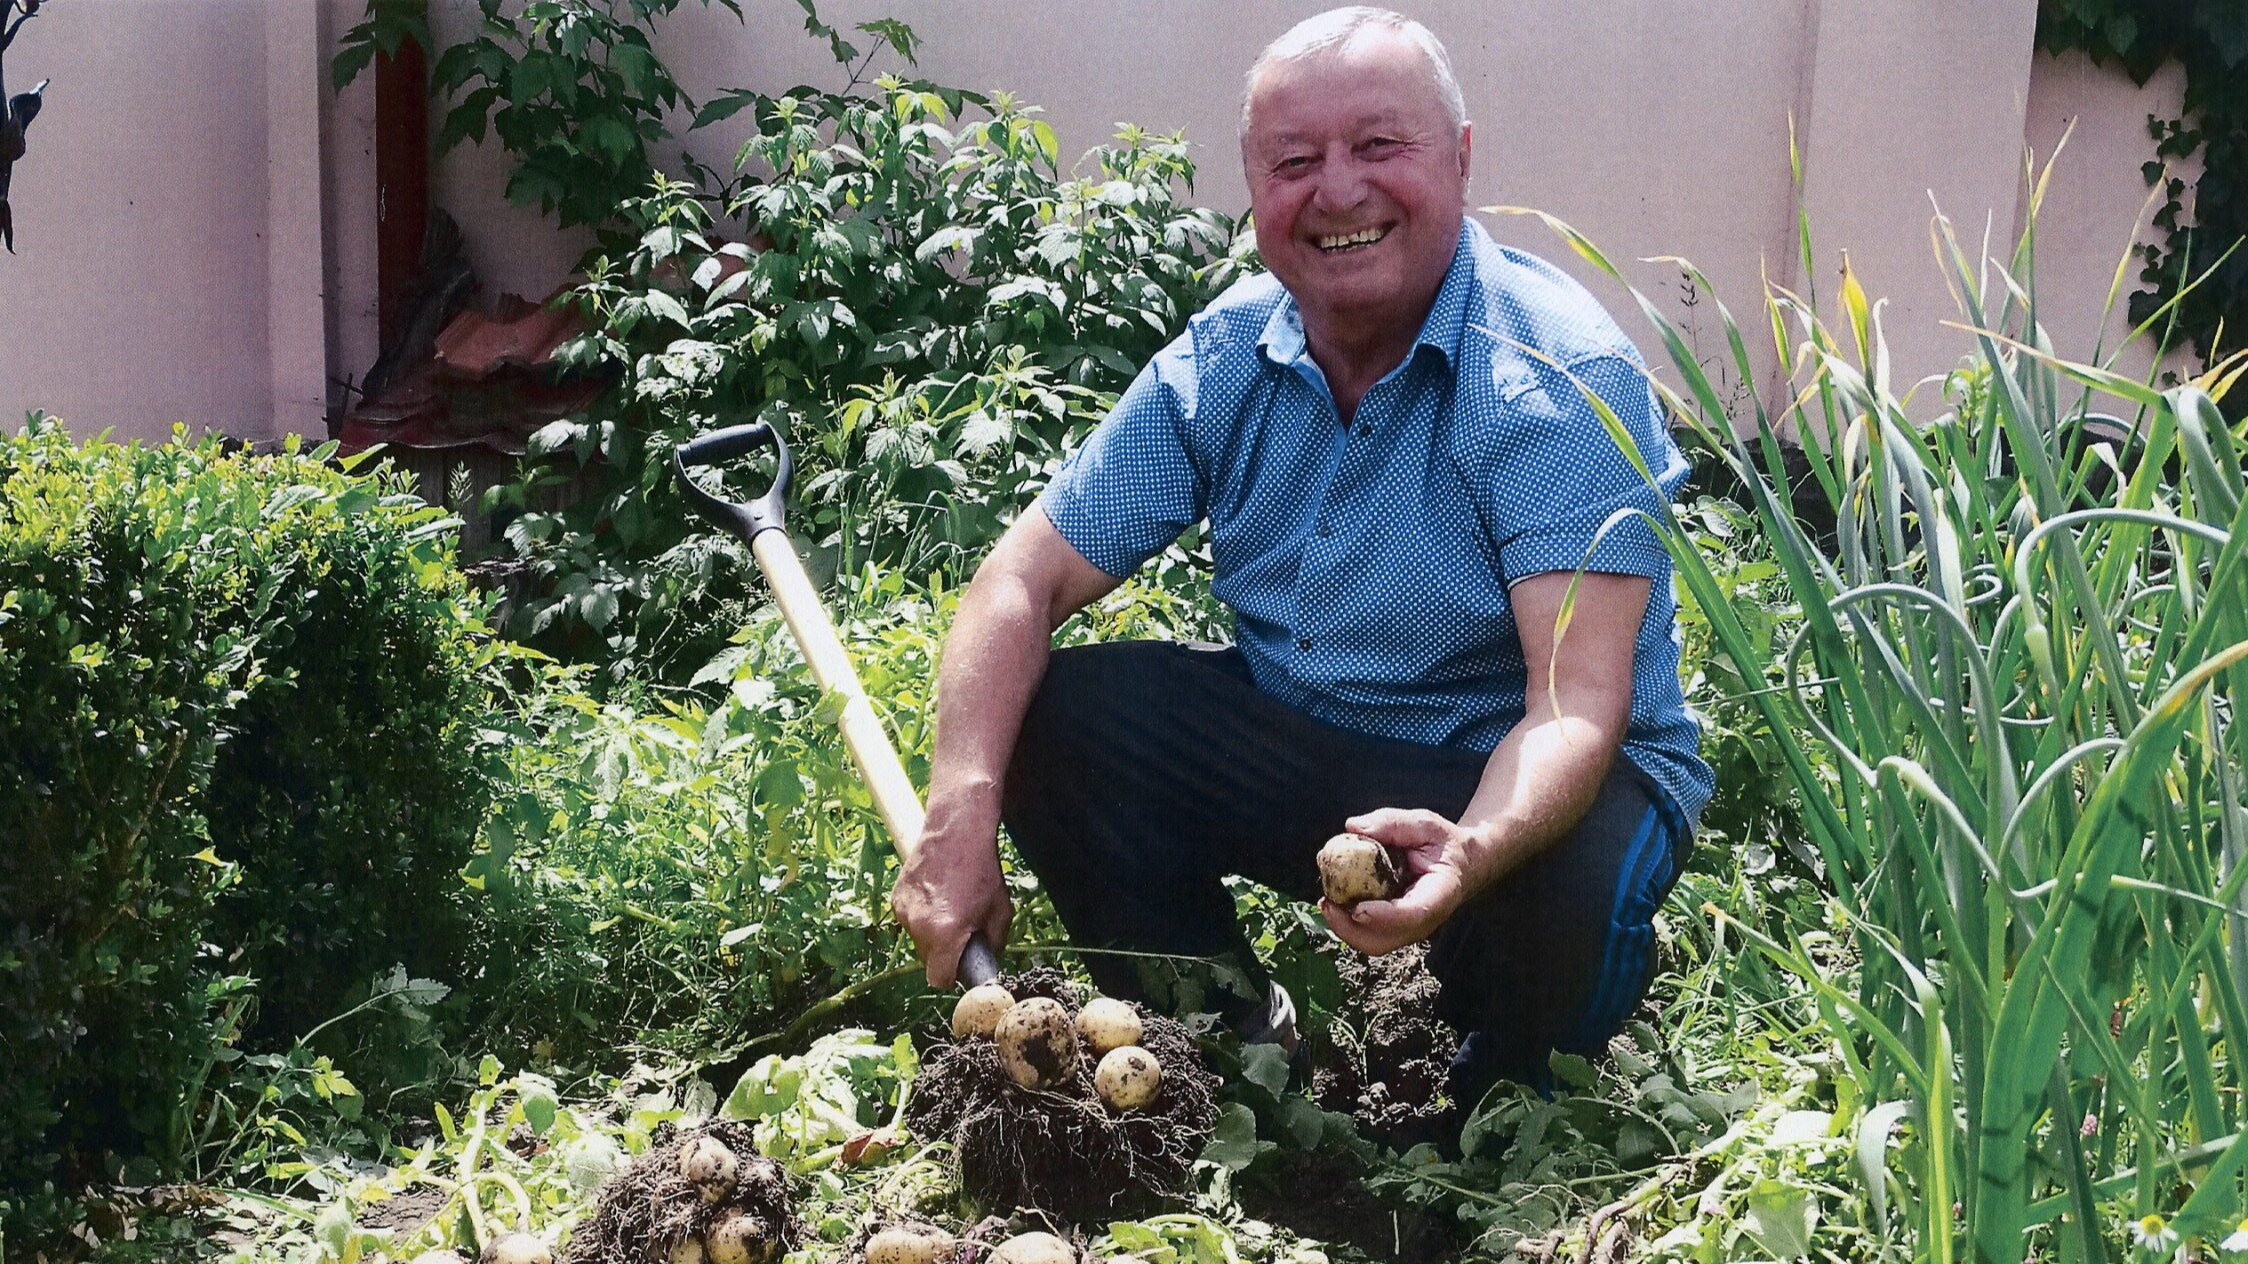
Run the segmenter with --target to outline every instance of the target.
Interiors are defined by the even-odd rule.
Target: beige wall
[[[1927,244],[1931,190],[1968,239],[2008,240],[2021,213],[2021,145],[2049,149],[2068,116],[2082,116],[2045,208],[2044,308],[2064,352],[2089,354],[2096,313],[2143,190],[2144,116],[2176,108],[2174,76],[2138,90],[2117,73],[2030,51],[2035,0],[1722,0],[1693,8],[1636,0],[1431,0],[1412,9],[1451,45],[1476,126],[1474,201],[1535,205],[1578,224],[1620,260],[1678,253],[1700,263],[1738,317],[1754,316],[1760,277],[1830,293],[1843,248],[1886,309],[1900,384],[1949,368],[1962,344],[1938,322],[1956,316]],[[335,95],[314,78],[363,0],[75,0],[38,19],[11,59],[12,80],[49,73],[58,79],[16,182],[22,256],[0,259],[0,419],[43,405],[86,427],[155,435],[178,419],[262,438],[287,430],[314,431],[324,378],[358,378],[375,356],[372,76]],[[924,35],[923,74],[1043,104],[1069,153],[1103,142],[1119,120],[1187,131],[1203,170],[1200,198],[1232,213],[1245,203],[1234,147],[1240,73],[1262,43],[1324,2],[1173,0],[825,0],[821,11],[838,26],[895,15]],[[786,0],[748,0],[749,24],[690,3],[657,31],[657,46],[692,93],[843,79]],[[505,154],[469,146],[443,159],[432,176],[439,201],[461,221],[486,288],[539,296],[564,280],[583,243],[504,203]],[[1724,346],[1708,296],[1685,292],[1674,267],[1633,262],[1634,278],[1681,318],[1711,363]],[[1798,277],[1787,152],[1791,118],[1803,145],[1818,254],[1813,277]],[[1531,220],[1485,218],[1503,239],[1572,265],[1563,248]],[[689,139],[705,161],[724,162],[741,136],[740,120]],[[441,42],[467,32],[475,0],[433,0]],[[1620,290],[1602,287],[1628,329],[1653,346]],[[1767,381],[1773,356],[1753,337]]]
[[[18,254],[0,257],[0,419],[12,425],[34,406],[57,412],[85,432],[114,427],[123,435],[160,436],[175,422],[263,439],[290,427],[318,432],[325,356],[321,338],[318,121],[320,52],[304,0],[114,0],[107,4],[54,3],[25,28],[7,59],[11,91],[54,79],[13,179]]]

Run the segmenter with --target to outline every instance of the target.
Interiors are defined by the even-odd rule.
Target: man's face
[[[1424,54],[1395,31],[1364,30],[1340,49],[1274,67],[1253,84],[1243,152],[1259,250],[1266,264],[1308,313],[1344,318],[1390,315],[1404,321],[1424,312],[1451,261],[1464,209],[1469,152],[1467,129],[1450,124]]]

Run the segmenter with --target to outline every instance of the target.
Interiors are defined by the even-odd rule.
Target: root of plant
[[[573,1231],[563,1256],[564,1264],[643,1264],[671,1259],[672,1250],[689,1237],[705,1237],[723,1219],[735,1213],[758,1220],[766,1240],[776,1244],[772,1259],[794,1246],[801,1234],[786,1176],[779,1164],[759,1153],[750,1127],[728,1121],[714,1121],[684,1130],[665,1123],[657,1132],[648,1151],[603,1185],[595,1211]],[[680,1171],[680,1152],[702,1137],[715,1138],[735,1154],[739,1164],[730,1196],[709,1203]]]
[[[919,1136],[952,1142],[963,1189],[992,1209],[1033,1208],[1076,1223],[1139,1212],[1186,1194],[1192,1167],[1214,1129],[1216,1081],[1184,1027],[1168,1018],[1143,1013],[1143,1046],[1159,1060],[1165,1073],[1160,1096],[1149,1108],[1118,1114],[1103,1105],[1093,1090],[1094,1057],[1080,1055],[1073,1078],[1049,1092],[1019,1088],[1002,1070],[992,1041],[975,1039],[939,1044],[926,1057],[906,1113],[906,1123]],[[1015,998],[1050,997],[1074,1014],[1083,997],[1057,970],[1041,969],[1003,980]]]

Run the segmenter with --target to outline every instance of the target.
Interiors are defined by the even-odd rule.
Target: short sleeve
[[[1206,514],[1207,484],[1193,461],[1186,439],[1186,414],[1192,398],[1192,357],[1183,337],[1147,365],[1081,447],[1068,458],[1037,503],[1062,536],[1091,563],[1111,576],[1126,577]]]
[[[1541,573],[1578,570],[1667,579],[1671,562],[1655,528],[1670,495],[1685,478],[1686,465],[1669,436],[1651,387],[1638,364],[1622,354],[1595,356],[1570,365],[1567,373],[1540,371],[1537,383],[1501,404],[1500,437],[1479,489],[1507,585]],[[1595,392],[1621,420],[1656,482],[1651,486],[1613,437],[1584,392]],[[1621,511],[1633,511],[1601,531]]]

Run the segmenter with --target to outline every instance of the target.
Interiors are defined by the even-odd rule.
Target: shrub
[[[568,1065],[605,1064],[630,1043],[698,1056],[782,1031],[784,1022],[848,987],[855,996],[884,987],[869,1018],[923,992],[910,946],[885,910],[894,868],[892,844],[837,733],[832,704],[824,700],[776,610],[764,607],[693,682],[725,689],[718,702],[597,700],[581,691],[588,668],[558,669],[518,710],[507,786],[470,877],[486,894],[478,955],[488,963],[488,1039],[518,1053],[546,1044],[544,1056]],[[926,779],[936,654],[953,616],[958,592],[920,590],[901,572],[870,567],[837,582],[838,619],[859,673],[915,781]],[[1066,625],[1064,639],[1213,635],[1216,604],[1202,593],[1136,579]],[[1059,938],[1052,914],[1024,888],[1017,903],[1016,943]]]
[[[750,108],[758,130],[740,152],[740,190],[726,201],[727,227],[693,185],[665,182],[623,210],[638,239],[631,251],[599,261],[574,297],[595,330],[564,351],[574,363],[615,373],[619,384],[584,418],[556,423],[534,439],[533,450],[587,466],[596,488],[568,510],[520,516],[508,537],[539,569],[544,596],[528,605],[521,630],[572,652],[692,671],[716,646],[692,634],[709,625],[710,595],[743,592],[736,550],[691,521],[662,464],[672,443],[712,428],[761,418],[780,427],[799,454],[798,533],[846,571],[863,561],[962,578],[1136,371],[1241,265],[1227,217],[1179,202],[1194,173],[1183,142],[1130,128],[1063,177],[1052,130],[1017,103],[885,78],[871,97],[801,90],[778,98],[740,91],[718,98],[705,117]]]
[[[474,611],[447,556],[446,523],[386,477],[352,477],[294,449],[269,457],[227,452],[215,441],[148,446],[72,442],[57,423],[35,417],[27,433],[0,439],[0,819],[9,823],[0,861],[0,1036],[10,1063],[0,1085],[0,1177],[15,1182],[54,1167],[52,1156],[142,1155],[165,1167],[185,1157],[198,1095],[268,989],[285,1015],[334,1011],[384,963],[433,968],[458,938],[454,872],[465,858],[486,792],[470,751],[482,666]]]

